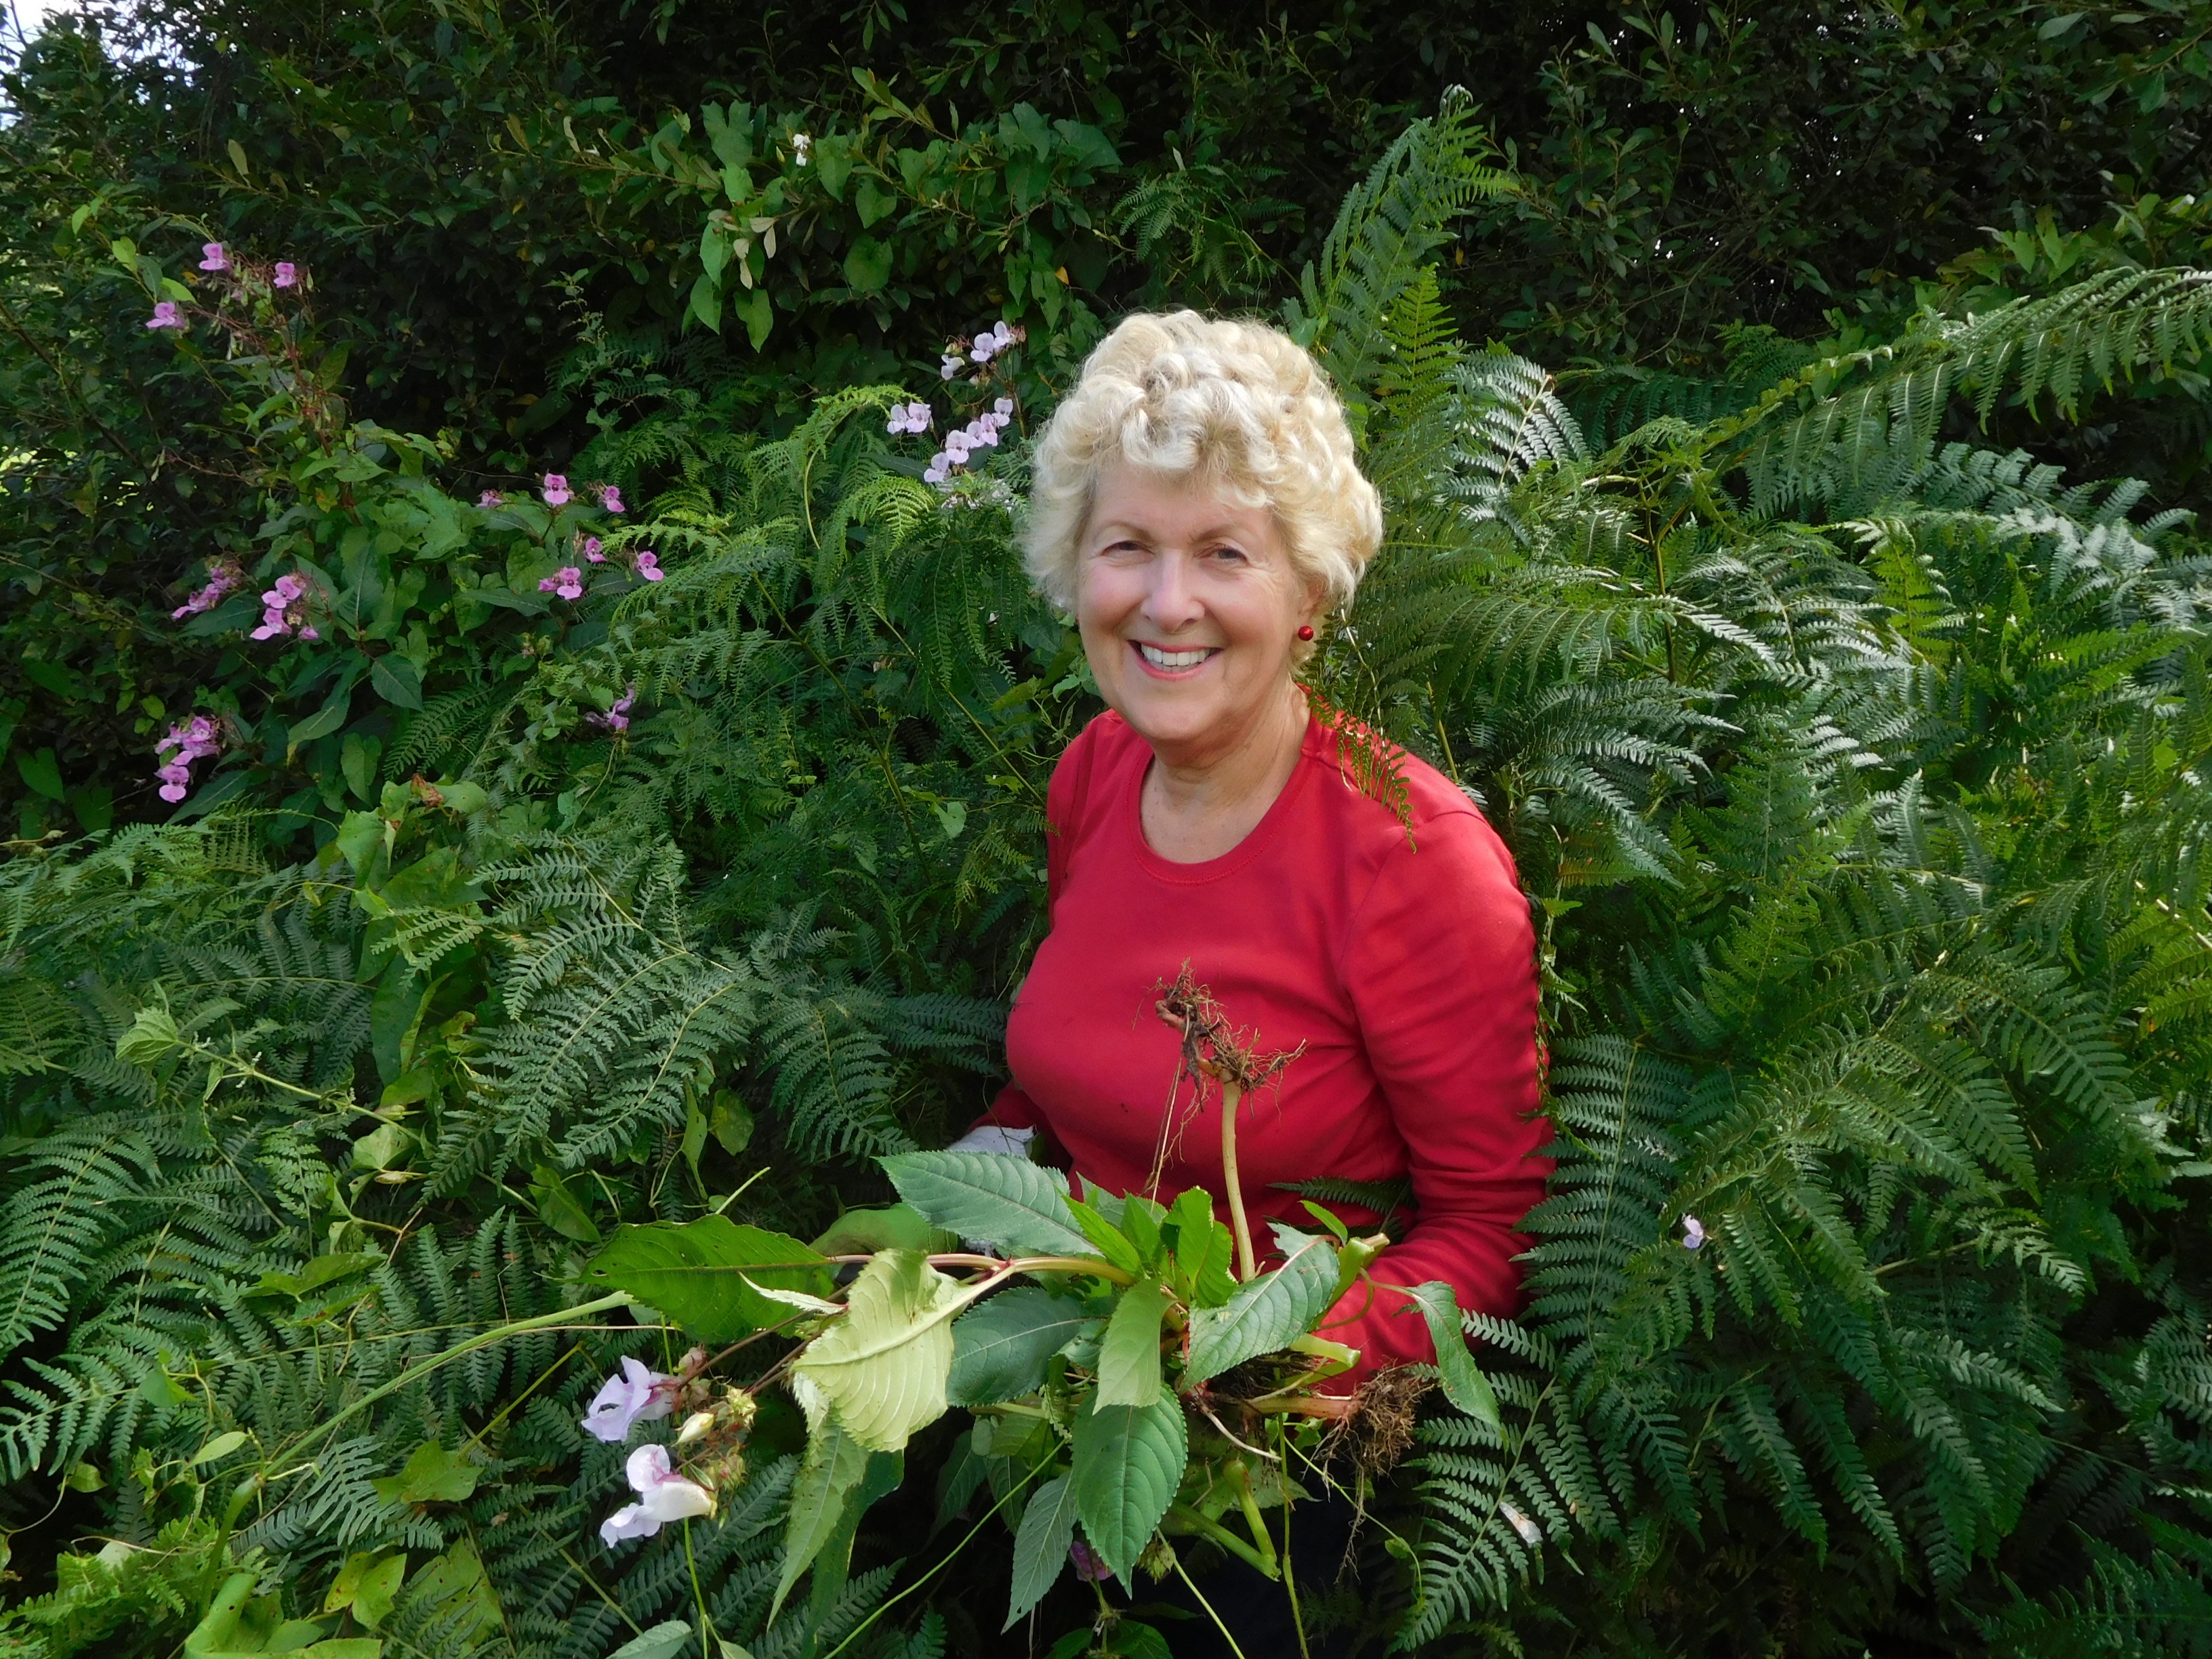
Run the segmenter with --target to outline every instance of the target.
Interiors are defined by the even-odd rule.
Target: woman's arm
[[[1389,857],[1356,913],[1342,957],[1371,1065],[1407,1147],[1418,1216],[1407,1237],[1378,1257],[1371,1270],[1375,1287],[1356,1286],[1332,1312],[1323,1334],[1362,1351],[1359,1375],[1395,1364],[1433,1361],[1435,1352],[1417,1305],[1388,1287],[1444,1280],[1466,1310],[1509,1316],[1518,1307],[1520,1273],[1513,1259],[1528,1243],[1516,1229],[1542,1194],[1551,1164],[1537,1155],[1551,1137],[1538,1113],[1537,980],[1531,915],[1503,843],[1473,810],[1443,813],[1423,826],[1416,844]]]

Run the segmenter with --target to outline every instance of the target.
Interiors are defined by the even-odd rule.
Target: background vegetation
[[[723,1517],[609,1555],[593,1533],[623,1476],[575,1419],[618,1353],[675,1357],[615,1314],[487,1335],[592,1299],[584,1265],[617,1223],[722,1212],[805,1237],[889,1190],[872,1158],[945,1140],[994,1085],[1003,1006],[1038,929],[1043,782],[1095,701],[1065,625],[1024,591],[1010,550],[1028,432],[1115,313],[1169,301],[1262,310],[1316,344],[1354,406],[1394,533],[1319,687],[1479,793],[1542,911],[1560,1158],[1521,1324],[1477,1326],[1507,1412],[1502,1433],[1436,1404],[1328,1619],[1437,1652],[2203,1652],[2209,1638],[2205,769],[2206,204],[2212,9],[2199,4],[1740,8],[866,6],[780,15],[668,1],[530,10],[402,3],[98,7],[51,26],[8,73],[0,149],[0,803],[14,834],[0,877],[0,1520],[10,1553],[0,1652],[212,1653],[314,1640],[400,1653],[603,1656],[661,1625],[769,1656],[1006,1651],[972,1602],[921,1585],[982,1478],[945,1431],[805,1599],[766,1626],[795,1432],[769,1411]],[[941,490],[887,410],[920,397],[941,434],[1007,398],[1006,440]],[[1066,1585],[1029,1630],[1036,1649],[1119,1640]],[[159,796],[157,742],[203,718],[181,806]],[[1003,319],[1026,338],[947,381],[940,355]],[[301,609],[264,640],[261,593],[291,574]]]

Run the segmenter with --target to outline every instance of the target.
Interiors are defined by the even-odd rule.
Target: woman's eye
[[[1220,561],[1235,563],[1249,562],[1246,554],[1242,550],[1233,546],[1223,545],[1211,550],[1211,556]]]

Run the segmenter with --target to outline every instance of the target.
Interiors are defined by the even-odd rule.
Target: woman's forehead
[[[1196,538],[1224,533],[1249,536],[1273,529],[1273,515],[1264,503],[1250,501],[1200,475],[1173,477],[1119,465],[1102,471],[1087,526],[1091,536],[1112,530],[1157,534],[1169,532]]]

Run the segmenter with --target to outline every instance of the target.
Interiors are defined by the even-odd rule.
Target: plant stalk
[[[1248,1282],[1256,1276],[1256,1265],[1249,1226],[1242,1196],[1237,1156],[1236,1122],[1242,1091],[1236,1083],[1224,1080],[1222,1094],[1222,1157],[1226,1197],[1237,1252],[1238,1279]]]

